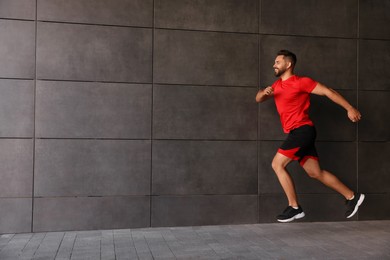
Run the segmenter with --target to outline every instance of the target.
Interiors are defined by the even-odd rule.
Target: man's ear
[[[287,69],[291,68],[292,64],[292,62],[288,62],[287,65]]]

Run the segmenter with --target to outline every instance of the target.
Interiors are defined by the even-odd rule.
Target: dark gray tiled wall
[[[60,197],[34,198],[34,217],[33,230],[37,232],[67,230],[83,230],[104,229],[117,228],[115,229],[132,228],[136,228],[149,226],[150,218],[150,205],[148,196],[141,197],[129,196],[109,197]]]
[[[36,141],[35,148],[35,184],[34,195],[39,197],[56,196],[106,196],[129,195],[150,195],[150,163],[151,159],[150,146],[150,141],[134,140],[65,140],[41,139]]]
[[[34,84],[33,80],[18,80],[0,79],[0,137],[33,137],[34,125]]]
[[[111,27],[91,25],[67,24],[63,24],[39,22],[37,29],[37,79],[71,80],[94,81],[127,82],[151,82],[152,36],[152,30],[148,29],[124,27]]]
[[[253,98],[256,94],[256,89],[252,88],[224,87],[194,86],[168,85],[155,85],[153,94],[154,96],[153,100],[154,104],[153,109],[153,136],[157,139],[194,139],[231,140],[256,140],[257,136],[256,120],[253,119],[257,117],[257,107]]]
[[[151,118],[152,86],[149,84],[129,84],[107,83],[74,82],[54,81],[37,81],[36,92],[36,136],[48,138],[128,138],[150,139],[151,133]]]
[[[31,216],[32,212],[32,197],[28,198],[0,198],[1,217],[0,226],[0,233],[18,233],[31,232],[31,228],[32,220]]]
[[[358,6],[355,0],[332,0],[328,1],[316,0],[308,0],[298,3],[293,1],[285,0],[274,1],[272,0],[262,0],[262,10],[260,22],[260,33],[269,34],[303,35],[306,36],[320,36],[341,37],[354,38],[357,34],[357,28]]]
[[[112,2],[104,0],[85,0],[81,1],[75,0],[37,0],[38,4],[38,20],[58,22],[83,23],[94,24],[115,25],[128,26],[151,27],[153,26],[153,0],[116,0]]]
[[[359,214],[359,219],[364,220],[374,220],[389,219],[390,206],[389,201],[390,197],[389,193],[384,193],[380,194],[374,193],[369,196],[368,195],[366,203],[366,207],[362,207],[361,211]]]
[[[390,91],[359,91],[359,106],[365,119],[359,124],[359,141],[389,141],[390,137],[389,125],[390,111],[388,104],[390,96]]]
[[[388,157],[390,153],[390,142],[360,142],[359,145],[359,178],[359,186],[361,190],[370,193],[390,193],[390,175],[388,174],[389,170],[390,164]]]
[[[154,47],[154,82],[159,83],[180,84],[221,85],[244,86],[257,86],[258,76],[258,36],[255,34],[238,34],[215,32],[200,32],[176,30],[159,30],[155,30]]]
[[[212,0],[214,1],[202,0],[195,1],[189,0],[155,0],[155,26],[159,28],[200,30],[215,31],[224,31],[239,32],[258,33],[258,17],[259,0],[249,0],[245,1],[237,0]]]
[[[0,5],[0,16],[1,18],[22,19],[31,20],[35,20],[36,14],[36,0],[17,0],[19,1],[11,0],[1,0]]]
[[[244,195],[234,196],[230,195],[200,196],[191,196],[190,195],[177,197],[169,196],[157,196],[152,198],[152,226],[184,226],[203,225],[232,224],[255,223],[257,222],[257,200],[256,195]]]
[[[0,170],[1,174],[0,191],[0,197],[31,197],[32,193],[32,184],[33,178],[32,174],[33,170],[33,143],[31,139],[0,139]]]
[[[256,158],[257,152],[256,141],[251,141],[155,141],[153,147],[153,194],[174,195],[197,194],[257,194],[257,162]]]
[[[357,141],[357,136],[356,131],[357,127],[354,123],[349,120],[347,116],[347,112],[341,107],[331,101],[325,97],[319,96],[311,96],[311,105],[312,103],[310,114],[313,121],[316,126],[317,130],[317,140],[326,141]],[[346,98],[353,106],[357,107],[357,92],[348,90],[339,90],[338,92]]]
[[[0,19],[0,35],[4,35],[0,39],[0,55],[1,59],[0,68],[0,77],[5,78],[27,78],[32,79],[34,78],[35,64],[35,29],[35,25],[33,21],[3,20]]]
[[[390,2],[387,0],[378,0],[374,2],[369,0],[359,0],[359,7],[361,11],[359,15],[359,30],[361,38],[378,39],[385,39],[390,40],[390,27],[386,25],[390,24],[390,17],[388,11],[390,8]]]
[[[317,146],[322,167],[334,173],[349,187],[367,193],[367,202],[355,219],[390,219],[388,166],[389,120],[389,69],[389,2],[385,0],[302,1],[236,0],[118,0],[113,2],[101,0],[0,0],[0,175],[0,233],[161,226],[227,224],[273,222],[287,201],[269,164],[284,137],[273,101],[258,105],[253,101],[259,85],[263,87],[274,83],[272,65],[278,49],[291,49],[298,54],[297,74],[306,75],[337,90],[362,111],[363,119],[359,125],[350,123],[344,110],[323,97],[313,96],[311,115],[317,127],[319,141]],[[298,195],[307,214],[305,221],[344,221],[343,198],[306,175],[297,163],[288,166],[297,185]]]
[[[383,90],[390,91],[389,77],[390,73],[390,67],[385,65],[377,65],[380,64],[386,64],[390,63],[390,46],[389,41],[379,40],[359,40],[359,90]]]

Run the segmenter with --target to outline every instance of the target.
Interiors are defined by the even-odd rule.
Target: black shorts
[[[296,160],[303,166],[307,159],[311,158],[318,161],[318,155],[315,147],[316,131],[315,126],[305,125],[292,130],[288,135],[287,138],[278,150],[278,152],[294,160]]]

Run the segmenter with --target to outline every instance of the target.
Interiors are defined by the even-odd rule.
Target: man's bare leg
[[[294,207],[298,207],[297,194],[296,196],[295,186],[293,181],[289,173],[287,172],[286,167],[286,166],[293,160],[277,152],[272,162],[272,167],[275,172],[282,187],[288,199],[289,205],[290,206]]]
[[[329,172],[321,169],[318,161],[310,158],[304,163],[303,167],[307,174],[311,177],[318,180],[327,186],[343,195],[347,200],[351,199],[354,195],[354,192],[341,182],[336,176]]]

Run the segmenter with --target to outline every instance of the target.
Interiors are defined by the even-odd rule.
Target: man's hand
[[[266,100],[273,95],[273,88],[270,86],[266,87],[265,89],[259,90],[256,96],[256,102],[262,102]]]
[[[273,88],[270,86],[268,86],[268,87],[264,89],[264,94],[268,96],[272,95],[273,93]]]
[[[361,115],[359,111],[353,107],[351,107],[351,108],[347,110],[347,112],[349,119],[353,122],[359,122],[357,121],[361,120]]]

